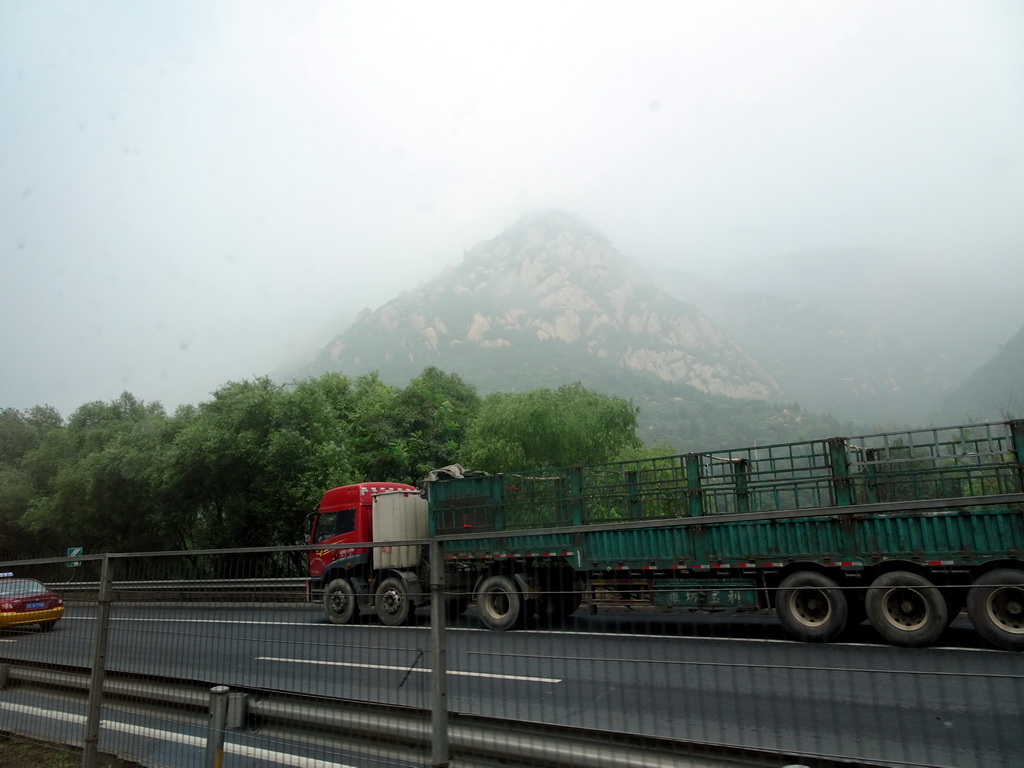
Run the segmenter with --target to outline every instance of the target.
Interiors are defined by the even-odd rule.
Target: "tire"
[[[947,626],[951,625],[958,617],[966,604],[966,590],[962,587],[945,587],[942,590],[947,607]]]
[[[543,623],[556,623],[562,621],[577,610],[582,603],[583,593],[582,587],[576,578],[575,572],[570,568],[559,568],[542,575],[543,592],[537,601],[536,612]]]
[[[54,630],[57,624],[56,620],[51,621],[41,622],[39,626],[43,632],[49,632]]]
[[[487,628],[502,631],[512,629],[519,623],[523,615],[523,600],[517,584],[513,578],[503,575],[493,575],[484,580],[477,591],[476,602],[481,620]]]
[[[375,593],[374,603],[379,620],[387,626],[401,626],[410,622],[414,614],[413,607],[405,581],[401,578],[393,576],[383,579]]]
[[[847,601],[848,609],[848,614],[846,627],[849,631],[862,624],[867,618],[864,597],[864,592],[863,588],[849,588],[843,591]]]
[[[564,593],[547,593],[542,595],[538,601],[537,614],[542,621],[548,623],[558,623],[563,621],[577,610],[582,602],[582,591],[575,590]]]
[[[829,642],[837,638],[846,627],[848,616],[848,606],[846,598],[836,582],[824,575],[813,571],[800,571],[789,575],[780,583],[776,596],[776,614],[785,631],[796,639],[807,642]]]
[[[445,599],[445,616],[448,621],[453,621],[463,614],[467,608],[469,603],[469,596],[460,595],[459,596],[449,597]]]
[[[969,589],[967,597],[967,609],[970,620],[980,635],[997,647],[1011,651],[1024,651],[1024,571],[1010,568],[991,571],[980,576]]]
[[[354,588],[348,578],[338,578],[329,582],[324,590],[323,605],[326,616],[331,623],[339,625],[349,624],[354,622],[359,613],[358,604]]]
[[[904,647],[923,647],[931,644],[940,638],[949,624],[947,603],[941,591],[928,579],[915,573],[906,571],[893,571],[879,576],[868,589],[865,601],[868,618],[876,632],[891,644]]]

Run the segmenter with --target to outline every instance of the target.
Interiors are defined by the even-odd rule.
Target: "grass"
[[[79,768],[82,764],[82,753],[80,749],[66,746],[57,746],[0,734],[0,768]],[[102,754],[98,762],[104,768],[138,768],[138,764]]]

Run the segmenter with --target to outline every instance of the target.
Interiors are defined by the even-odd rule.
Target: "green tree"
[[[385,384],[375,372],[357,379],[350,422],[356,450],[358,472],[363,480],[383,480],[415,484],[431,470],[457,461],[466,432],[478,409],[480,401],[475,389],[456,375],[429,366],[404,389]]]
[[[347,385],[341,376],[303,382],[289,389],[264,378],[227,384],[216,391],[211,399],[183,417],[184,425],[174,441],[168,474],[180,500],[194,514],[194,525],[188,545],[194,548],[290,545],[297,542],[304,517],[327,487],[353,481],[345,424],[340,416],[346,409]]]
[[[44,556],[50,553],[42,538],[35,535],[25,527],[25,517],[38,494],[32,475],[24,460],[38,447],[49,432],[61,429],[64,421],[56,410],[48,406],[39,406],[26,410],[0,409],[0,558]]]
[[[626,451],[640,448],[641,443],[636,433],[638,410],[630,401],[589,391],[578,382],[552,390],[540,389],[521,394],[495,393],[485,398],[467,436],[464,464],[473,469],[496,472],[530,468],[565,466],[606,462]]]
[[[46,537],[51,547],[62,549],[68,545],[81,545],[92,551],[128,551],[166,548],[162,498],[158,492],[160,456],[169,443],[167,416],[159,403],[146,404],[125,391],[119,398],[108,403],[97,401],[83,405],[72,415],[63,429],[50,429],[37,447],[26,456],[23,466],[33,483],[36,494],[23,519],[26,530]]]

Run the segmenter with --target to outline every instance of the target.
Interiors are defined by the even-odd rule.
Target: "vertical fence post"
[[[111,590],[111,564],[109,555],[104,554],[102,559],[98,601],[98,612],[93,641],[93,655],[91,669],[82,764],[83,768],[96,768],[99,764],[99,753],[98,746],[105,675],[105,664],[110,623]]]
[[[430,639],[431,674],[431,744],[432,748],[431,765],[435,768],[445,768],[449,763],[448,717],[446,695],[446,673],[445,592],[446,583],[443,550],[441,542],[435,539],[429,543],[429,576],[431,600],[430,605],[431,622]]]
[[[825,441],[831,475],[832,503],[838,506],[846,506],[853,505],[856,501],[848,458],[846,438],[835,437]]]
[[[738,513],[751,512],[749,482],[750,467],[748,459],[741,457],[733,461],[733,468],[736,493],[736,507]]]
[[[204,768],[221,768],[223,762],[225,731],[227,720],[229,697],[229,686],[219,685],[210,688],[210,709]]]
[[[684,455],[686,483],[686,493],[689,515],[695,517],[703,515],[703,493],[701,481],[701,454],[695,453],[689,453]]]
[[[1011,435],[1011,443],[1016,464],[1017,488],[1017,492],[1024,492],[1024,419],[1016,419],[1007,422]]]

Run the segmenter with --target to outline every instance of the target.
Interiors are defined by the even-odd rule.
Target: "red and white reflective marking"
[[[672,564],[663,566],[648,564],[638,566],[618,565],[611,567],[612,570],[626,570],[659,571],[663,570],[686,571],[708,571],[738,569],[745,570],[760,568],[769,569],[783,568],[787,566],[785,562],[770,561],[758,564],[750,562],[721,563]],[[499,559],[549,557],[569,557],[575,555],[575,552],[543,552],[539,553],[458,553],[446,555],[447,560]],[[827,566],[836,566],[846,568],[862,568],[866,565],[860,561],[842,561],[824,564]],[[954,561],[927,561],[927,566],[950,566],[955,565]]]

